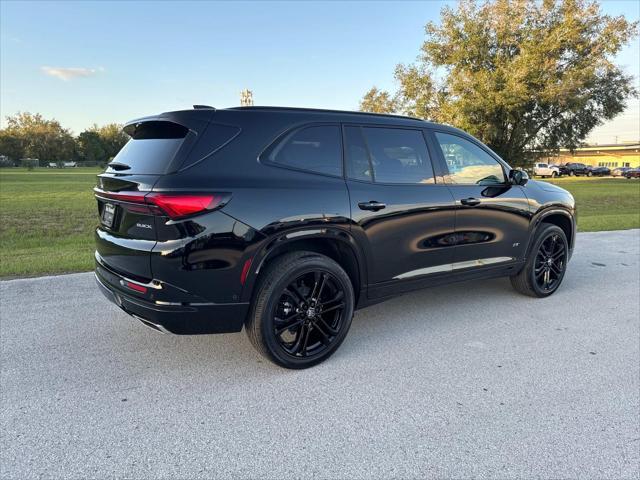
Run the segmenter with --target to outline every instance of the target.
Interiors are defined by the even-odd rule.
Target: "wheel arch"
[[[253,258],[249,274],[246,279],[242,294],[242,301],[250,301],[254,295],[255,287],[260,276],[266,265],[282,254],[294,251],[309,251],[324,255],[336,261],[346,272],[353,284],[357,305],[362,296],[361,292],[366,286],[366,265],[364,257],[355,240],[349,233],[341,229],[327,228],[320,229],[296,230],[278,234],[263,241]]]
[[[535,236],[542,223],[546,223],[555,225],[562,229],[567,239],[570,255],[573,250],[576,232],[575,217],[568,211],[562,208],[553,208],[539,213],[534,219],[532,223],[533,227],[531,231],[529,245],[527,249],[527,259],[530,253],[530,250],[533,244],[533,239]]]

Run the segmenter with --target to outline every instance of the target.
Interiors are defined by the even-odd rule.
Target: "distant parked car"
[[[533,172],[535,176],[547,177],[551,177],[553,178],[560,175],[560,171],[559,167],[545,163],[535,163],[534,165]]]
[[[619,168],[614,168],[611,173],[611,175],[615,177],[624,176],[624,173],[629,170],[631,170],[631,167],[617,167]]]
[[[560,175],[579,176],[585,175],[588,176],[592,176],[591,167],[581,163],[568,163],[560,167]]]
[[[64,168],[72,168],[77,167],[77,162],[71,161],[69,162],[64,162],[63,165]]]
[[[635,178],[640,178],[640,168],[631,168],[625,172],[623,176],[628,179]]]
[[[595,167],[591,169],[591,171],[592,175],[597,176],[608,176],[611,174],[611,170],[607,167],[602,166],[598,167]]]

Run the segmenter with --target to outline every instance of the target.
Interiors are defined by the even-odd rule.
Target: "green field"
[[[65,170],[46,170],[0,169],[0,277],[16,277],[90,270],[93,265],[93,230],[97,221],[96,206],[92,191],[99,168],[77,168]],[[615,178],[598,179],[582,178],[561,178],[552,182],[572,192],[578,204],[579,231],[592,231],[640,228],[640,181]]]
[[[635,228],[640,228],[640,181],[633,179],[629,180],[620,177],[612,178],[566,177],[554,180],[544,180],[564,188],[572,193],[576,201],[578,213],[578,231],[592,231],[619,230]]]
[[[32,171],[21,169],[0,169],[0,277],[25,276],[91,270],[93,263],[93,232],[97,218],[97,209],[92,190],[100,168],[76,168],[72,169],[39,169]]]

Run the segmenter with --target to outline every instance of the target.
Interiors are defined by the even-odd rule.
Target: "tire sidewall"
[[[270,354],[278,364],[291,368],[307,368],[323,361],[333,354],[344,340],[350,328],[355,306],[355,301],[353,289],[350,279],[341,267],[330,259],[318,256],[304,257],[304,263],[298,263],[283,271],[280,277],[269,287],[267,292],[261,292],[268,296],[260,321],[260,326],[262,337]],[[345,305],[343,322],[340,332],[328,349],[320,354],[304,358],[296,358],[286,353],[282,348],[273,333],[273,318],[271,314],[274,310],[282,292],[294,278],[315,271],[323,271],[331,274],[340,284],[345,293]]]
[[[565,275],[568,259],[569,248],[566,236],[563,230],[559,227],[555,225],[544,225],[536,237],[535,242],[531,251],[527,267],[528,269],[529,282],[538,297],[547,297],[554,293],[561,285]],[[558,283],[554,289],[549,291],[545,290],[538,286],[535,277],[535,261],[541,245],[551,234],[557,234],[564,244],[566,254],[565,255],[565,264],[560,276]]]

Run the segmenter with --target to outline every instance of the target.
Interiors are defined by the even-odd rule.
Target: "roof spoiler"
[[[215,108],[211,107],[205,108],[198,108],[194,110],[187,110],[171,112],[166,112],[159,115],[145,117],[126,122],[123,128],[124,132],[131,136],[135,131],[136,127],[140,124],[147,122],[172,122],[187,128],[197,134],[202,133],[215,113]]]

